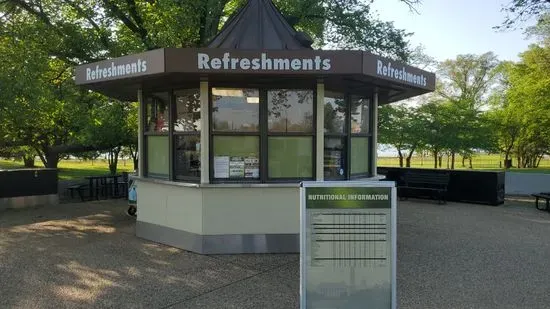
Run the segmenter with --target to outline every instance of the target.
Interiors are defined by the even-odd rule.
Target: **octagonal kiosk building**
[[[435,74],[363,51],[347,50],[314,50],[309,37],[291,27],[270,0],[250,0],[231,17],[212,41],[204,48],[162,48],[76,67],[76,84],[117,99],[139,102],[139,167],[137,177],[137,214],[136,233],[139,237],[202,254],[299,252],[299,187],[301,181],[343,181],[376,178],[377,122],[378,106],[434,91]]]

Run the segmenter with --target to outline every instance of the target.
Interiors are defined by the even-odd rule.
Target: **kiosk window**
[[[212,88],[212,127],[214,132],[255,132],[259,131],[259,91],[255,89],[216,88]]]
[[[349,102],[344,94],[328,91],[326,90],[324,100],[324,179],[331,180],[345,179],[348,177],[347,168],[347,149],[348,127],[346,121],[349,118],[347,114],[349,110],[348,105]]]
[[[145,129],[149,132],[169,132],[169,112],[170,98],[169,93],[153,93],[147,97],[146,102],[146,124]]]
[[[175,117],[174,128],[175,132],[201,132],[200,123],[200,93],[198,89],[190,89],[188,90],[174,91],[175,97],[176,113]]]
[[[278,137],[269,137],[268,149],[268,171],[270,178],[311,178],[313,175],[313,137]]]
[[[213,172],[214,178],[221,179],[259,179],[259,136],[213,136]]]
[[[353,96],[351,100],[351,133],[369,133],[369,99],[366,98]]]
[[[169,174],[169,149],[168,136],[160,136],[150,135],[146,136],[147,152],[147,175],[150,177],[168,178]]]
[[[325,137],[324,142],[324,178],[329,179],[347,179],[346,170],[346,164],[345,166],[346,158],[346,138],[342,137]]]
[[[351,174],[354,175],[361,174],[365,174],[369,172],[368,148],[369,144],[369,137],[351,137]]]
[[[199,180],[201,167],[200,154],[201,149],[200,138],[200,133],[201,129],[200,122],[200,89],[186,89],[174,91],[174,107],[172,110],[174,113],[174,122],[173,126],[174,130],[173,144],[174,154],[174,178],[178,180]]]
[[[268,124],[269,132],[300,132],[309,133],[313,132],[313,91],[307,90],[276,89],[278,90],[271,90],[267,92],[268,102]]]
[[[184,179],[187,177],[193,177],[200,178],[200,166],[201,168],[200,159],[200,135],[176,135],[174,139],[175,145],[175,173],[176,179]]]
[[[211,92],[212,108],[212,150],[212,174],[214,179],[239,180],[256,180],[260,178],[260,138],[259,134],[260,128],[260,101],[258,89],[222,88],[212,88]]]
[[[169,178],[170,170],[169,172],[170,149],[169,145],[170,111],[170,100],[171,94],[168,92],[158,92],[146,95],[144,101],[145,131],[146,155],[145,153],[146,173],[147,177],[162,178]]]
[[[344,94],[330,92],[326,91],[324,99],[324,130],[325,134],[342,134],[346,133],[346,127],[345,125],[346,121],[347,105]]]

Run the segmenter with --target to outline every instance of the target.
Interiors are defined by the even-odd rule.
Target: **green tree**
[[[490,148],[491,143],[487,139],[487,133],[490,129],[483,110],[488,104],[490,89],[495,85],[498,72],[497,67],[499,62],[492,51],[481,55],[459,55],[455,60],[447,60],[441,63],[438,70],[439,82],[436,88],[436,95],[444,99],[447,103],[441,106],[444,110],[442,115],[447,117],[444,121],[445,127],[443,148],[447,150],[451,158],[451,168],[454,168],[455,157],[458,152],[468,157],[476,149]]]
[[[91,117],[90,126],[87,130],[87,139],[92,146],[96,149],[107,149],[109,169],[112,174],[116,174],[119,155],[123,147],[133,143],[135,137],[134,130],[130,125],[129,119],[131,111],[131,104],[127,103],[122,103],[117,101],[103,100],[103,104],[99,104],[92,110]]]
[[[16,146],[29,146],[28,156],[38,155],[45,167],[56,167],[61,154],[74,150],[73,144],[78,138],[78,133],[83,126],[87,108],[86,101],[87,93],[75,87],[70,67],[60,59],[49,56],[45,50],[47,44],[40,36],[43,27],[39,24],[33,23],[28,17],[20,16],[3,25],[2,32],[0,39],[0,61],[4,64],[0,74],[0,123],[2,123],[2,139],[5,144]]]
[[[95,105],[101,105],[101,97],[76,87],[72,79],[74,65],[105,59],[162,47],[190,47],[203,46],[212,39],[229,16],[242,4],[242,0],[173,1],[167,0],[125,0],[79,1],[7,0],[0,2],[0,59],[4,65],[0,77],[0,144],[16,146],[28,146],[36,152],[45,166],[56,167],[63,154],[93,150],[103,144],[102,140],[92,142],[85,139],[83,131],[91,126],[88,122]],[[281,0],[275,1],[291,24],[313,37],[316,46],[334,45],[339,48],[360,48],[391,57],[406,60],[410,52],[406,39],[409,34],[395,28],[392,23],[379,21],[370,10],[370,3],[356,0]],[[407,5],[417,5],[417,0],[402,0]],[[137,161],[137,152],[133,151],[135,165]]]
[[[514,151],[518,161],[518,167],[536,167],[544,155],[550,153],[550,100],[550,76],[548,72],[550,68],[550,48],[537,45],[532,45],[527,51],[521,54],[519,63],[508,65],[506,71],[508,83],[506,94],[507,104],[502,107],[502,114],[511,114],[521,125],[514,146]]]
[[[398,152],[400,168],[404,166],[404,158],[406,167],[410,167],[411,159],[415,151],[419,146],[423,146],[421,143],[422,139],[421,137],[424,132],[420,118],[415,108],[401,104],[388,104],[379,108],[379,143],[393,146]]]
[[[500,29],[510,29],[515,28],[518,24],[522,24],[526,21],[533,18],[538,18],[546,13],[550,12],[550,1],[546,0],[511,0],[507,5],[503,6],[502,10],[507,14],[504,21],[500,26],[496,26],[495,28]]]

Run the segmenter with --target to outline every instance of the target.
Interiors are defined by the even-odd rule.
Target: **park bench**
[[[84,191],[88,189],[88,185],[84,184],[75,184],[68,187],[67,188],[70,193],[71,198],[74,198],[74,192],[76,191],[81,200],[84,201]]]
[[[428,193],[432,196],[436,195],[439,203],[446,203],[446,198],[450,176],[449,172],[438,173],[425,172],[415,171],[408,171],[397,185],[398,190],[412,191],[418,191]]]
[[[536,208],[539,210],[545,210],[550,211],[550,192],[540,192],[542,193],[533,194],[531,195],[535,197]],[[539,199],[544,199],[546,203],[545,204],[545,208],[543,208],[539,207]]]

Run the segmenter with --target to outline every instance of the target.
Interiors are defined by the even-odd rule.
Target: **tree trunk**
[[[27,168],[33,168],[35,167],[35,163],[34,159],[35,159],[34,155],[23,155],[24,166]]]
[[[134,148],[131,144],[129,147],[130,149],[130,153],[133,161],[134,169],[134,170],[138,170],[138,162],[139,164],[138,155],[138,149],[136,146],[134,151]]]
[[[59,157],[57,153],[48,152],[50,153],[46,153],[45,158],[46,158],[46,162],[45,167],[48,168],[57,168],[58,166],[59,161]]]
[[[465,161],[466,157],[464,156],[462,156],[462,167],[465,167]]]
[[[406,159],[406,167],[410,167],[411,165],[411,159],[416,147],[416,145],[413,145],[409,152],[409,153]]]
[[[437,168],[438,158],[438,153],[437,151],[433,151],[434,163],[434,168],[438,169]]]
[[[472,169],[473,168],[472,161],[472,157],[467,158],[469,159],[469,168]]]
[[[438,158],[439,166],[440,169],[442,166],[442,157],[444,156],[440,155]]]
[[[533,167],[538,168],[539,166],[541,161],[544,156],[544,154],[542,155],[540,155],[537,160],[536,165]]]
[[[399,166],[402,167],[403,167],[403,156],[401,151],[399,150],[398,149],[399,162]]]
[[[453,169],[454,171],[455,167],[455,152],[452,152],[451,155],[451,169]]]
[[[118,155],[120,151],[120,147],[115,147],[110,150],[108,155],[109,157],[109,169],[111,174],[114,175],[116,174],[118,161]]]

